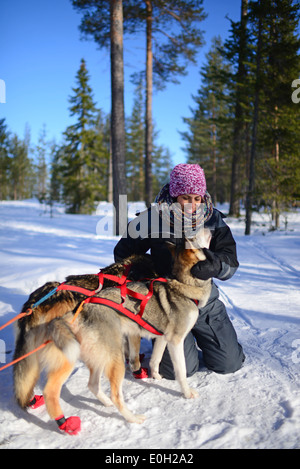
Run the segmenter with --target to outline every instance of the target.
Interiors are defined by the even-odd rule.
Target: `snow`
[[[175,449],[179,451],[189,449],[264,449],[269,448],[288,449],[300,447],[300,401],[299,382],[300,360],[300,301],[299,284],[300,212],[291,212],[281,219],[283,229],[273,232],[268,231],[268,215],[255,214],[252,236],[244,237],[244,220],[227,219],[237,243],[240,266],[234,277],[226,282],[218,282],[220,293],[246,355],[244,366],[235,374],[221,375],[210,372],[203,366],[197,374],[188,379],[190,386],[199,390],[199,399],[187,400],[181,396],[178,384],[172,381],[136,380],[127,369],[124,384],[124,396],[129,408],[134,412],[146,414],[147,419],[142,425],[126,423],[115,408],[105,408],[87,389],[88,371],[80,361],[62,389],[61,402],[66,416],[77,415],[82,419],[82,432],[76,436],[63,435],[50,419],[44,407],[26,412],[20,409],[14,401],[11,367],[0,372],[0,448],[96,448],[120,450],[125,449]],[[113,249],[118,239],[110,234],[110,204],[101,203],[94,216],[65,214],[63,207],[55,206],[53,218],[36,200],[0,202],[0,243],[1,259],[0,282],[0,324],[3,324],[19,312],[29,293],[48,280],[63,281],[68,274],[97,273],[99,269],[113,262]],[[13,326],[0,331],[0,365],[12,360],[14,345]],[[143,366],[147,366],[151,351],[150,341],[142,340],[142,351],[147,355]],[[130,205],[130,217],[144,205],[140,203]],[[35,392],[42,393],[43,377]],[[103,388],[109,393],[109,384],[104,381]]]

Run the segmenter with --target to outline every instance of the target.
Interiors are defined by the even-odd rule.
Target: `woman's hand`
[[[207,280],[213,277],[217,277],[220,272],[222,267],[221,261],[210,249],[203,248],[203,251],[206,257],[206,260],[200,261],[191,268],[191,274],[195,277],[202,280]]]

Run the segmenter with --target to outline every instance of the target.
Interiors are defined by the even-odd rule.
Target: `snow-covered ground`
[[[243,368],[234,374],[218,375],[203,368],[188,380],[191,386],[198,389],[200,398],[186,401],[181,395],[177,383],[171,381],[135,380],[127,369],[124,385],[124,395],[129,408],[136,412],[145,414],[147,418],[142,425],[126,423],[115,408],[104,408],[87,389],[88,371],[80,361],[62,389],[61,401],[66,416],[77,415],[82,419],[82,432],[75,437],[62,434],[43,408],[24,412],[14,403],[11,367],[0,372],[0,448],[88,448],[139,449],[254,448],[300,448],[300,281],[300,213],[289,213],[286,226],[282,217],[282,231],[268,232],[268,216],[256,214],[252,236],[244,237],[244,221],[227,219],[237,242],[240,267],[233,278],[225,282],[218,282],[221,298],[225,303],[245,352],[246,360]],[[0,326],[19,312],[30,292],[49,280],[63,281],[68,274],[97,273],[99,269],[113,262],[113,250],[118,238],[108,235],[109,224],[102,223],[109,212],[109,204],[101,204],[94,216],[67,215],[57,206],[52,219],[35,200],[14,202],[0,202]],[[14,345],[13,326],[0,331],[0,365],[12,360]],[[150,342],[144,340],[141,348],[146,354],[145,367],[151,352]],[[130,206],[131,216],[141,206],[137,203]],[[103,388],[109,393],[109,383],[103,382]],[[43,392],[41,386],[36,389],[37,393]]]

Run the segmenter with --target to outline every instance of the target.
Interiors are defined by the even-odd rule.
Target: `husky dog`
[[[15,359],[22,355],[23,343],[24,334],[34,327],[42,323],[48,323],[55,318],[64,316],[67,312],[75,310],[86,297],[85,295],[75,291],[67,290],[59,290],[34,308],[32,307],[53,290],[59,286],[60,282],[48,282],[31,293],[28,299],[23,306],[22,311],[33,309],[32,314],[18,321],[19,334],[19,338],[16,342],[15,355]],[[130,280],[138,280],[146,278],[156,278],[157,276],[150,255],[132,255],[126,259],[121,263],[114,263],[102,269],[102,273],[116,276],[120,278],[127,270],[127,278]],[[92,291],[99,289],[99,280],[98,275],[88,274],[84,275],[71,275],[66,278],[65,284],[83,288]],[[126,348],[131,369],[134,372],[140,369],[139,352],[139,343],[132,341]],[[103,289],[117,285],[114,281],[104,277]]]
[[[86,365],[90,372],[88,387],[105,406],[115,405],[119,411],[128,422],[142,423],[146,416],[133,414],[127,407],[123,398],[122,386],[125,372],[124,345],[127,337],[134,341],[143,337],[152,338],[157,337],[130,319],[105,305],[88,303],[75,320],[71,307],[54,305],[46,314],[37,314],[35,318],[26,317],[19,320],[20,331],[16,349],[17,358],[48,340],[52,341],[43,349],[14,365],[14,385],[17,402],[23,407],[27,406],[32,396],[34,386],[42,370],[46,370],[47,380],[43,393],[47,410],[51,419],[55,419],[61,429],[71,434],[76,434],[80,426],[80,420],[77,416],[65,419],[59,401],[61,387],[71,373],[79,356]],[[146,305],[142,318],[163,334],[156,339],[150,363],[151,377],[161,379],[158,370],[160,361],[167,344],[172,360],[176,377],[186,398],[198,397],[198,392],[188,387],[183,347],[184,339],[195,323],[198,315],[198,307],[204,307],[210,295],[211,287],[211,279],[204,281],[193,277],[190,272],[192,266],[201,260],[205,260],[205,256],[201,248],[195,247],[189,242],[188,246],[170,246],[174,261],[173,270],[174,278],[161,282],[153,282],[153,293]],[[120,304],[122,300],[119,288],[107,287],[95,296],[108,299]],[[135,315],[139,314],[139,300],[128,295],[122,304]],[[148,291],[147,282],[134,281],[127,284],[131,291],[147,295]],[[101,388],[101,377],[104,372],[110,383],[111,398],[105,395]],[[209,247],[210,232],[202,229],[200,247]]]

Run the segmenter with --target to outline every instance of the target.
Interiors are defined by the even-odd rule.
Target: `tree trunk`
[[[111,140],[110,138],[110,151],[109,155],[108,172],[108,191],[107,199],[108,197],[108,202],[111,203],[113,202],[113,183],[112,164],[112,150],[111,145],[112,147]]]
[[[279,217],[280,213],[279,200],[279,189],[277,185],[275,193],[275,198],[272,205],[273,207],[273,212],[272,216],[274,224],[275,230],[279,229]],[[274,152],[275,153],[276,169],[276,174],[278,174],[279,160],[279,143],[277,139],[276,138]],[[275,117],[275,129],[277,129],[277,117]],[[278,108],[276,105],[275,110],[276,114],[278,112]]]
[[[245,66],[244,61],[245,57],[246,37],[246,29],[248,5],[248,0],[242,0],[241,7],[241,30],[239,52],[239,62],[237,76],[237,87],[236,97],[235,116],[233,138],[233,153],[231,177],[231,191],[229,215],[237,217],[240,215],[240,163],[242,152],[242,141],[243,119],[243,114],[241,98],[240,84],[244,82],[245,76]]]
[[[152,0],[145,0],[147,11],[146,42],[147,40],[146,49],[146,125],[145,148],[145,200],[148,208],[153,201],[152,166],[152,137],[153,133],[152,114],[153,77],[153,63],[152,40]]]
[[[124,76],[123,53],[123,13],[122,0],[111,0],[110,5],[111,28],[110,32],[111,36],[111,135],[112,157],[113,187],[113,198],[115,222],[115,235],[120,235],[125,231],[127,223],[127,202],[125,206],[125,201],[127,201],[126,182],[125,145],[125,126],[124,103]]]
[[[259,94],[261,59],[262,25],[262,21],[260,17],[258,28],[258,39],[256,59],[256,83],[254,107],[254,111],[252,133],[251,151],[250,155],[249,174],[249,182],[248,189],[246,197],[246,214],[245,235],[250,235],[251,229],[252,212],[253,200],[253,195],[255,179],[255,163],[256,155],[257,133],[258,122],[259,108]]]
[[[217,136],[216,125],[217,124],[213,123],[212,128],[212,195],[212,200],[214,205],[216,206],[217,202],[217,153],[216,149],[217,141],[216,134]],[[213,93],[212,100],[213,105],[212,114],[213,122],[214,122],[216,117],[215,108],[215,96]]]

